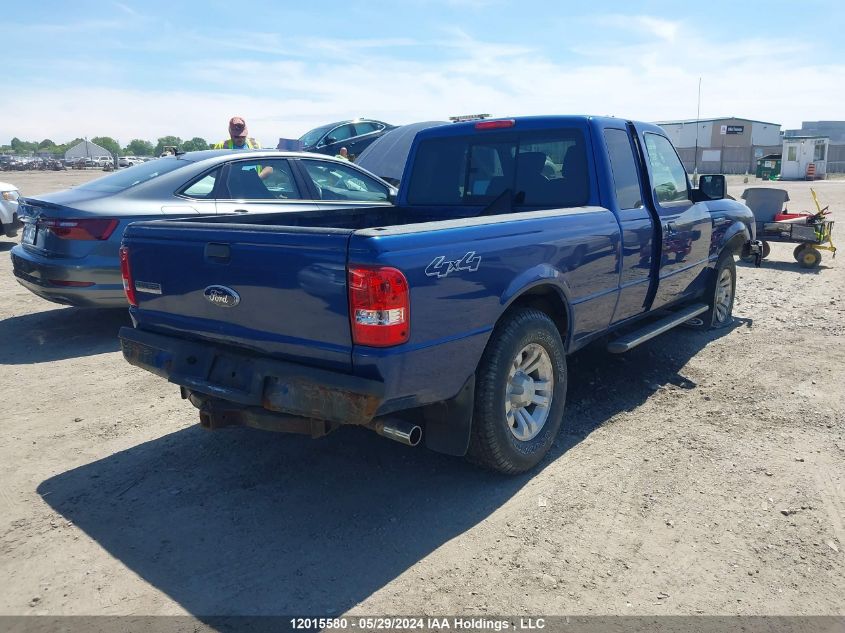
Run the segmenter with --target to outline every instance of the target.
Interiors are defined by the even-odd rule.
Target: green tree
[[[152,143],[148,141],[140,139],[132,139],[125,149],[126,154],[134,156],[150,156],[154,155],[154,147]]]
[[[43,149],[48,150],[56,146],[55,142],[49,139],[43,139],[38,145],[38,149]]]
[[[17,136],[11,139],[10,144],[13,152],[17,153],[26,154],[31,153],[36,151],[38,147],[37,143],[33,142],[28,142],[20,140]]]
[[[157,145],[154,150],[154,155],[158,156],[162,153],[165,146],[174,146],[178,149],[182,149],[183,142],[181,138],[174,136],[166,136],[158,139]]]
[[[205,139],[198,137],[193,138],[184,142],[182,146],[182,149],[187,152],[190,151],[197,151],[206,150],[210,148],[209,143]]]
[[[110,137],[92,137],[91,142],[109,151],[113,157],[119,156],[121,151],[119,143],[114,139]]]

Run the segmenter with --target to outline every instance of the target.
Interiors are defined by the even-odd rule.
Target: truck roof
[[[629,121],[636,124],[640,129],[652,131],[661,134],[665,134],[664,130],[654,124],[608,116],[597,116],[586,114],[555,114],[553,115],[502,117],[491,119],[481,119],[443,125],[426,129],[417,134],[417,140],[422,140],[430,138],[446,138],[486,132],[475,127],[480,124],[486,127],[499,121],[513,121],[513,126],[505,129],[518,130],[545,130],[563,127],[574,124],[579,125],[594,123],[625,125]],[[496,130],[488,127],[488,131],[495,132]]]
[[[612,121],[623,125],[630,120],[607,116],[581,115],[540,115],[536,116],[497,117],[497,118],[459,122],[427,129],[419,132],[417,138],[421,140],[427,138],[444,138],[479,133],[475,125],[482,124],[487,126],[498,121],[514,121],[514,126],[509,129],[524,130],[539,130],[550,129],[575,124],[582,124],[599,121],[608,122]],[[663,130],[650,123],[636,122],[641,126],[663,134]]]

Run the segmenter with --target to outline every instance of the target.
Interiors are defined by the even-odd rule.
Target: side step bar
[[[623,353],[707,311],[709,306],[702,304],[694,304],[678,312],[672,314],[646,326],[612,341],[608,345],[607,350],[612,353]]]

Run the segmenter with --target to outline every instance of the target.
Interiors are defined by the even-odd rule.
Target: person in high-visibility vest
[[[242,117],[235,116],[230,119],[229,124],[229,132],[230,138],[214,145],[213,149],[260,149],[260,144],[252,138],[248,137],[248,132],[245,121]]]
[[[231,149],[235,150],[248,149],[260,149],[260,144],[252,138],[248,136],[248,132],[245,121],[242,117],[235,116],[230,119],[228,127],[230,138],[214,145],[212,149]],[[273,173],[273,168],[269,166],[256,165],[256,170],[259,176],[263,180]]]

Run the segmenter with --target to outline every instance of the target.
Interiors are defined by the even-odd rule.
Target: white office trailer
[[[802,137],[794,136],[783,139],[781,166],[781,178],[787,180],[819,179],[824,178],[827,173],[827,162],[829,151],[830,139],[826,137]]]

